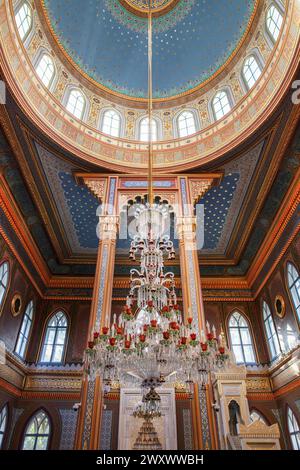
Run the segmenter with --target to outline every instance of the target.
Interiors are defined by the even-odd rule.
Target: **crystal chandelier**
[[[164,271],[164,260],[166,256],[170,260],[175,259],[175,250],[172,242],[166,234],[166,222],[169,216],[169,206],[154,202],[153,193],[152,174],[153,160],[151,135],[152,131],[152,27],[151,0],[149,0],[149,33],[148,37],[149,75],[149,153],[148,203],[139,205],[135,213],[137,232],[131,244],[129,256],[132,261],[139,257],[140,264],[139,269],[132,269],[130,273],[130,290],[123,311],[118,317],[114,314],[111,324],[103,326],[101,331],[94,331],[85,354],[86,371],[91,379],[100,376],[106,385],[117,382],[122,386],[142,386],[143,397],[134,414],[147,420],[160,416],[160,398],[155,389],[165,382],[176,382],[185,383],[188,391],[192,392],[194,382],[204,386],[208,381],[209,373],[225,366],[229,358],[223,333],[217,337],[215,328],[207,323],[205,331],[198,332],[191,316],[184,318],[178,306],[175,289],[174,273]]]
[[[163,235],[165,227],[165,221],[168,220],[168,212],[165,206],[156,204],[147,204],[139,207],[136,213],[137,225],[137,233],[131,243],[129,258],[135,261],[137,255],[140,255],[140,270],[134,269],[130,270],[131,287],[130,292],[127,298],[127,306],[131,307],[135,297],[138,308],[145,308],[150,300],[157,311],[160,310],[169,302],[171,304],[176,302],[174,275],[171,271],[164,274],[164,254],[167,254],[169,260],[175,259],[175,252],[173,243],[168,236]]]

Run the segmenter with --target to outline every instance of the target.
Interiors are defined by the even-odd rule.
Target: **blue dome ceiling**
[[[255,0],[179,0],[169,12],[153,19],[153,85],[155,98],[165,98],[178,95],[194,88],[214,74],[226,61],[237,46],[247,27],[254,9]],[[61,45],[69,55],[85,73],[102,85],[111,90],[128,96],[143,98],[147,96],[147,18],[138,16],[128,10],[117,0],[43,0],[53,29]]]

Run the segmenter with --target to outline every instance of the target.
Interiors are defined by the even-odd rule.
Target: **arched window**
[[[2,449],[2,448],[4,437],[6,430],[8,415],[8,408],[7,404],[5,405],[4,405],[0,413],[0,449]]]
[[[295,332],[292,327],[289,323],[287,323],[286,328],[286,335],[288,350],[289,350],[293,349],[296,345],[296,336]]]
[[[61,363],[63,359],[63,355],[65,347],[67,330],[68,324],[66,316],[63,312],[59,311],[52,316],[49,320],[47,326],[42,349],[41,356],[41,362],[46,363]]]
[[[40,58],[37,64],[36,68],[36,72],[39,77],[43,83],[46,87],[50,87],[51,84],[53,80],[55,72],[54,64],[52,59],[47,53],[43,53]]]
[[[23,441],[22,450],[47,450],[48,447],[51,430],[49,417],[47,415],[44,411],[40,410],[31,418],[26,428]]]
[[[238,312],[234,312],[230,317],[229,322],[229,330],[232,348],[236,359],[237,364],[250,364],[255,363],[255,356],[252,341],[251,335],[248,323],[244,317]]]
[[[145,116],[140,122],[139,137],[141,141],[146,141],[146,142],[150,141],[150,131],[149,118]],[[158,137],[158,130],[157,123],[155,119],[152,119],[151,126],[151,141],[157,141]]]
[[[283,16],[275,5],[271,5],[267,12],[266,21],[267,29],[272,38],[274,42],[276,42],[279,36],[283,21]]]
[[[287,416],[288,418],[288,428],[291,440],[292,446],[294,450],[300,450],[300,432],[298,423],[296,418],[291,408],[288,408]]]
[[[16,12],[15,18],[19,34],[22,41],[24,41],[28,35],[32,27],[33,21],[32,9],[29,4],[25,1]]]
[[[262,423],[267,425],[267,423],[265,419],[262,414],[258,412],[255,410],[253,410],[250,414],[250,419],[251,423],[258,421],[262,422]]]
[[[196,125],[195,118],[194,114],[190,111],[184,111],[179,114],[177,121],[178,131],[179,137],[185,137],[195,133],[196,131]]]
[[[83,117],[86,105],[86,100],[83,94],[80,90],[76,89],[72,89],[69,94],[66,106],[66,109],[78,119],[82,119]]]
[[[261,68],[257,60],[254,55],[251,55],[245,60],[243,68],[243,75],[246,85],[249,91],[252,88],[260,76],[262,72]]]
[[[271,360],[275,358],[279,355],[281,351],[279,343],[278,335],[276,330],[273,318],[269,307],[267,303],[264,300],[263,305],[263,317],[265,330],[271,356]]]
[[[110,109],[111,110],[106,110],[103,115],[101,129],[102,132],[106,134],[110,135],[114,137],[120,137],[121,129],[121,118],[119,114],[119,113],[114,110]]]
[[[231,106],[229,101],[228,94],[225,90],[218,92],[213,99],[212,105],[214,114],[216,120],[220,119],[224,116],[231,110]]]
[[[3,262],[0,266],[0,307],[1,307],[6,291],[8,283],[9,277],[9,263],[7,262]]]
[[[295,267],[292,263],[288,263],[287,268],[288,286],[290,290],[295,309],[298,316],[299,322],[300,320],[300,277],[299,273]]]
[[[27,346],[31,330],[33,319],[33,301],[30,301],[27,306],[24,315],[19,333],[15,351],[22,359],[24,359]]]

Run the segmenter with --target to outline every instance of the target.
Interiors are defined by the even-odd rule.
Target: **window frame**
[[[107,136],[111,137],[112,138],[118,138],[122,137],[123,133],[123,117],[119,111],[114,108],[109,107],[102,110],[100,118],[100,123],[99,128],[100,132],[101,132]],[[103,128],[105,119],[105,115],[109,112],[113,111],[119,118],[119,131],[117,136],[115,136],[111,134],[104,131]]]
[[[8,426],[9,418],[9,408],[8,403],[4,403],[0,410],[0,450],[2,450],[6,439],[6,435]],[[4,423],[4,428],[2,432],[1,428],[3,423],[3,412],[5,412],[4,417],[5,422]]]
[[[87,98],[85,94],[80,88],[73,86],[69,87],[68,88],[63,103],[66,110],[72,117],[73,118],[77,119],[80,121],[84,121],[86,116],[88,106],[88,102]],[[83,105],[80,117],[79,117],[72,112],[68,107],[69,101],[71,96],[73,92],[79,92],[83,99]],[[77,104],[78,99],[77,97],[76,102]]]
[[[57,309],[49,315],[45,323],[42,337],[42,341],[40,346],[39,357],[39,363],[46,365],[62,365],[65,363],[65,359],[68,345],[69,334],[70,328],[70,320],[69,316],[64,309]],[[47,336],[47,332],[49,325],[50,321],[59,313],[63,313],[67,321],[67,325],[65,329],[66,331],[64,341],[63,350],[60,362],[44,361],[42,359],[45,345],[45,341]],[[52,344],[51,358],[53,357],[54,349],[54,345],[56,345],[55,341],[57,337],[58,327],[55,327],[55,334],[54,341]]]
[[[25,309],[20,327],[15,345],[14,352],[18,357],[24,361],[25,360],[29,344],[31,334],[33,326],[34,320],[35,303],[34,302],[32,298],[27,304]],[[22,346],[23,346],[25,334],[21,333],[22,331],[23,324],[27,316],[28,319],[27,311],[30,304],[32,305],[32,309],[31,310],[32,314],[32,318],[28,320],[30,320],[30,325],[28,333],[28,336],[25,341],[25,347],[23,357],[18,351],[17,353],[17,348],[19,341],[20,335],[22,334],[23,335]]]
[[[263,66],[261,61],[255,51],[252,51],[245,59],[242,66],[241,73],[242,78],[244,86],[247,92],[249,92],[257,83],[261,77],[263,73]],[[259,76],[256,79],[252,85],[250,86],[245,74],[245,70],[246,62],[253,57],[257,65],[260,72]],[[253,78],[254,76],[251,69],[251,74]]]
[[[54,84],[57,77],[57,71],[56,67],[55,62],[51,56],[50,52],[47,49],[43,48],[38,51],[36,58],[34,62],[34,69],[37,77],[40,82],[48,91],[52,91],[53,87],[54,89]],[[52,62],[53,66],[53,72],[52,76],[48,85],[45,84],[42,79],[39,75],[37,71],[38,67],[44,56],[48,56]]]
[[[229,343],[231,346],[232,351],[236,360],[237,365],[253,365],[257,364],[257,360],[258,358],[252,327],[251,323],[247,317],[244,313],[237,309],[234,309],[228,316],[227,321],[228,335]],[[246,362],[245,359],[244,345],[242,339],[240,331],[240,327],[235,327],[231,326],[230,328],[230,323],[231,317],[235,315],[236,314],[238,314],[243,318],[247,325],[247,327],[251,341],[251,344],[254,358],[254,362]],[[233,328],[238,329],[239,335],[240,344],[235,346],[240,346],[242,351],[244,362],[238,362],[235,356],[232,340],[231,333],[231,329]],[[249,346],[250,344],[249,345],[245,345],[245,346]]]
[[[296,284],[297,280],[300,279],[300,274],[299,270],[294,261],[288,260],[287,260],[285,268],[285,279],[286,287],[292,310],[296,319],[296,323],[297,323],[299,330],[300,328],[300,292],[296,291],[299,298],[299,304],[298,306],[299,310],[299,314],[298,312],[295,304],[294,299],[289,282],[289,264],[294,267],[294,268],[298,274],[298,277],[296,281],[294,281],[293,285]]]
[[[286,414],[287,426],[289,437],[291,448],[294,450],[300,450],[300,425],[297,417],[290,405],[287,405]],[[292,437],[294,434],[296,437],[297,445],[297,449],[294,448]],[[291,413],[292,417],[292,419],[291,419],[294,431],[292,432],[291,433],[290,426],[290,418],[289,414]],[[296,424],[298,429],[295,431],[294,425],[294,421]]]
[[[150,140],[142,140],[141,137],[141,132],[142,122],[150,118],[149,117],[148,115],[144,115],[138,120],[137,125],[137,135],[139,142],[141,142],[143,144],[149,144]],[[160,141],[161,139],[161,131],[160,122],[157,118],[152,116],[152,120],[154,124],[155,122],[156,128],[156,139],[152,139],[151,141],[152,143],[156,143]],[[149,132],[148,135],[149,137]]]
[[[34,16],[32,7],[28,1],[26,0],[19,2],[19,6],[18,4],[14,12],[14,19],[16,24],[16,28],[18,32],[18,34],[23,44],[27,43],[29,37],[33,31],[34,21]],[[23,38],[21,37],[20,30],[17,23],[17,16],[20,12],[20,11],[26,4],[31,13],[29,30],[28,29]]]
[[[4,290],[2,297],[0,300],[0,315],[1,315],[3,307],[5,303],[6,299],[9,289],[10,285],[11,273],[11,268],[10,263],[7,258],[0,261],[0,270],[4,264],[7,264],[8,267],[7,272],[7,281],[6,286],[4,286],[3,281],[3,277],[1,277],[0,282],[0,288],[2,287]]]
[[[265,299],[264,299],[261,306],[263,323],[264,327],[264,332],[267,343],[268,348],[271,362],[275,360],[282,354],[282,350],[277,329],[273,316],[272,312],[268,303]],[[268,333],[266,325],[267,320],[268,321],[268,327],[270,330],[271,335],[272,336],[268,337]],[[278,347],[278,351],[277,352],[274,339],[274,335],[277,340]],[[271,339],[272,340],[272,344],[275,352],[275,355],[272,354],[272,347],[270,343]],[[270,323],[271,323],[274,329],[274,334],[271,334],[272,328],[270,327]],[[267,316],[265,317],[265,312],[268,312]]]
[[[181,138],[179,139],[184,139],[188,138],[198,132],[200,128],[199,123],[199,121],[196,110],[193,110],[188,108],[182,110],[176,115],[175,120],[176,137]],[[190,114],[193,118],[194,126],[195,131],[191,133],[187,133],[186,135],[180,135],[180,127],[179,123],[181,116],[186,113]]]
[[[210,106],[214,122],[217,122],[229,115],[229,114],[232,110],[234,106],[234,103],[231,91],[229,87],[225,87],[218,90],[217,91],[213,96],[210,101]],[[230,109],[226,112],[223,116],[217,117],[217,113],[215,109],[215,104],[214,102],[217,97],[217,96],[222,93],[226,93],[225,94],[227,98]]]
[[[24,449],[25,439],[27,435],[27,430],[36,416],[43,412],[48,421],[49,427],[49,434],[29,434],[29,436],[34,436],[35,438],[34,449],[32,449],[32,451],[36,451],[37,440],[39,436],[43,437],[48,436],[47,445],[46,449],[43,450],[49,450],[51,446],[51,445],[53,430],[52,420],[50,414],[43,408],[39,408],[34,412],[30,415],[25,424],[22,436],[21,444],[20,449],[25,451],[27,449]]]
[[[271,42],[272,47],[276,44],[279,39],[281,34],[284,21],[285,11],[283,6],[279,6],[278,2],[273,1],[269,6],[266,11],[265,18],[265,28],[267,36]],[[274,8],[278,11],[282,18],[282,22],[280,27],[279,30],[278,35],[276,39],[275,38],[271,32],[268,25],[268,15],[270,11],[273,7]]]

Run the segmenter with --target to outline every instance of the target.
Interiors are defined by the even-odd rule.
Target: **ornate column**
[[[116,192],[116,178],[111,177],[107,182],[105,192],[99,189],[101,185],[97,184],[90,180],[85,181],[86,184],[99,199],[105,202],[99,212],[99,223],[98,227],[99,243],[93,294],[89,326],[89,331],[91,335],[93,331],[99,331],[104,325],[109,323],[111,312],[113,281],[115,260],[116,242],[118,227],[118,217],[115,210]],[[79,414],[76,439],[76,449],[96,450],[100,448],[100,438],[101,422],[103,403],[101,382],[98,376],[95,380],[89,380],[84,376],[82,386],[80,414]]]
[[[180,267],[181,271],[183,303],[185,316],[192,316],[199,333],[203,330],[205,331],[205,317],[201,285],[197,240],[197,218],[195,214],[194,204],[204,196],[214,183],[220,179],[221,175],[198,175],[194,177],[190,176],[179,177],[179,185],[181,206],[177,215],[177,230],[179,241]],[[193,407],[194,415],[193,423],[194,433],[194,444],[197,449],[216,449],[217,443],[214,419],[211,410],[211,388],[203,389],[196,385],[194,391]],[[198,227],[198,230],[204,230],[204,227]]]

